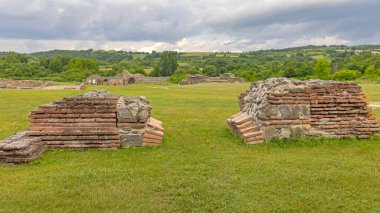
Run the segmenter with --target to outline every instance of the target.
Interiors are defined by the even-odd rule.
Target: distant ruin
[[[356,84],[331,81],[314,80],[304,81],[282,78],[272,78],[267,80],[253,83],[247,92],[239,96],[240,112],[227,119],[227,124],[231,131],[237,135],[248,144],[254,144],[277,139],[305,136],[309,136],[333,138],[342,138],[355,136],[360,139],[368,138],[372,135],[379,132],[380,128],[368,107],[368,103],[363,94],[360,87]]]
[[[180,85],[201,84],[199,83],[240,83],[244,82],[244,79],[242,78],[235,77],[235,75],[230,73],[225,73],[218,77],[211,77],[200,75],[192,75],[187,78],[187,79],[180,82]]]
[[[122,147],[137,146],[157,146],[162,143],[163,135],[163,131],[162,122],[151,117],[151,107],[145,97],[127,97],[109,93],[105,91],[94,91],[83,94],[67,97],[62,100],[40,106],[35,110],[30,113],[30,125],[27,131],[21,132],[6,139],[0,142],[0,161],[7,163],[20,163],[29,162],[40,156],[47,147],[62,148],[107,149],[118,149]]]
[[[32,89],[43,90],[82,90],[86,87],[85,86],[84,84],[72,85],[59,85],[50,81],[46,81],[26,80],[16,80],[0,78],[0,89],[13,89],[28,90]]]
[[[142,74],[138,73],[136,74],[132,74],[127,71],[129,70],[125,70],[120,73],[114,76],[106,77],[95,74],[90,76],[85,79],[85,83],[89,85],[101,85],[120,86],[124,86],[129,84],[138,83],[159,83],[167,81],[170,77],[146,77]]]
[[[49,81],[43,81],[25,80],[16,80],[6,79],[0,78],[0,88],[5,89],[27,89],[40,88],[50,86],[56,85],[53,82]]]

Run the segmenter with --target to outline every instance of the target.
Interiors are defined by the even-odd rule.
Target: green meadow
[[[380,140],[378,136],[369,140],[346,139],[342,140],[311,139],[287,140],[255,145],[246,145],[228,131],[225,121],[229,116],[238,112],[237,96],[248,88],[249,84],[204,84],[184,86],[169,84],[136,84],[123,87],[92,86],[85,90],[106,89],[113,93],[134,96],[146,96],[151,103],[153,117],[163,121],[165,130],[164,142],[161,147],[133,148],[111,151],[60,149],[49,149],[37,160],[29,164],[16,166],[0,166],[0,212],[191,212],[376,212],[380,212]],[[63,97],[84,92],[77,91],[0,90],[0,140],[28,127],[28,113],[39,105],[57,100]],[[380,102],[380,84],[363,84],[363,90],[370,102]],[[380,108],[373,111],[380,122]]]

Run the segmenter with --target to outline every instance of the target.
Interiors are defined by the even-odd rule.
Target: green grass
[[[249,146],[244,144],[226,128],[225,119],[238,111],[237,95],[248,88],[248,84],[210,84],[183,86],[148,84],[137,84],[124,87],[91,87],[86,90],[105,88],[112,92],[127,95],[147,96],[153,108],[153,117],[164,121],[165,136],[163,146],[151,148],[134,148],[110,151],[48,150],[41,158],[30,164],[12,167],[0,167],[0,211],[15,212],[115,212],[163,212],[213,211],[222,212],[266,212],[270,211],[303,212],[380,212],[380,139],[364,140],[317,140],[285,141]],[[28,112],[40,105],[81,91],[16,91],[2,90],[0,94],[0,139],[26,128],[28,124]],[[370,100],[378,100],[378,94],[371,86],[364,85],[363,90],[367,93]]]
[[[367,98],[370,102],[375,102],[380,104],[380,84],[361,84],[361,85],[363,92]]]

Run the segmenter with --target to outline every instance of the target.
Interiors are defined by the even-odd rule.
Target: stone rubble
[[[34,144],[43,144],[48,147],[61,148],[109,149],[117,149],[122,147],[137,146],[156,146],[162,144],[163,134],[162,122],[150,117],[151,113],[151,108],[145,97],[126,97],[109,93],[105,91],[94,91],[83,94],[67,97],[62,100],[40,106],[35,110],[30,113],[30,125],[27,131],[15,135],[0,142],[0,144],[6,144],[11,143],[19,146],[14,153],[17,154],[29,150],[27,153],[28,159],[33,159],[44,151],[38,152]],[[8,145],[0,146],[0,156],[9,156]],[[11,158],[4,157],[4,162],[10,162]],[[37,155],[29,156],[34,153]]]
[[[339,138],[355,136],[360,139],[367,138],[380,131],[379,126],[370,112],[367,102],[360,88],[357,84],[331,81],[313,80],[307,81],[301,81],[293,79],[279,78],[273,78],[263,81],[259,81],[252,84],[250,88],[246,93],[239,96],[240,112],[227,120],[228,127],[243,140],[248,143],[259,143],[276,139],[304,136],[320,136],[332,138]]]
[[[46,143],[41,140],[41,138],[32,138],[26,136],[26,131],[24,131],[16,134],[7,138],[0,142],[0,162],[7,163],[26,163],[32,161],[37,158],[45,151],[46,147]]]

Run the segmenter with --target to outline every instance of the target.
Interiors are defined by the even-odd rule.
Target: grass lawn
[[[163,121],[165,129],[165,138],[162,146],[149,148],[133,148],[114,151],[48,150],[41,158],[30,164],[10,167],[0,166],[0,212],[123,212],[127,211],[140,212],[182,212],[186,211],[251,212],[285,211],[292,212],[380,212],[380,139],[364,140],[319,140],[285,141],[249,146],[244,144],[235,136],[229,132],[225,124],[227,118],[238,111],[237,96],[248,88],[249,84],[210,84],[183,86],[150,84],[136,84],[123,87],[91,87],[86,90],[105,88],[111,92],[127,95],[147,96],[153,108],[153,117]],[[0,90],[0,139],[27,128],[28,124],[28,113],[38,106],[82,91],[22,91]],[[363,89],[371,101],[380,102],[380,85],[364,85]],[[376,110],[374,114],[380,117],[380,111]]]

